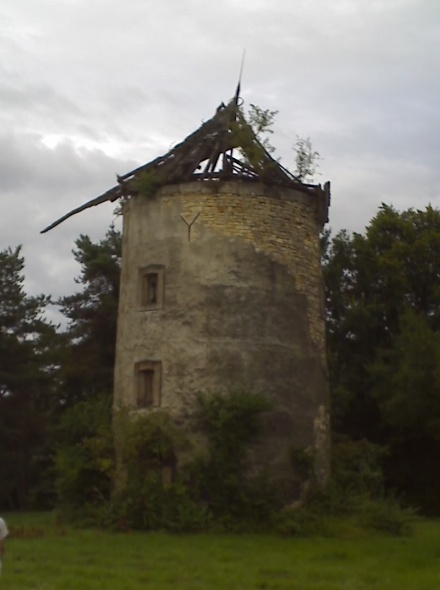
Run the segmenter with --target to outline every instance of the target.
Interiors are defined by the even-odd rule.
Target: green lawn
[[[108,533],[59,527],[46,515],[6,515],[12,534],[7,543],[3,574],[0,580],[0,590],[150,590],[282,589],[307,590],[363,590],[371,589],[390,590],[440,590],[440,521],[424,521],[417,523],[413,537],[399,538],[376,536],[360,538],[283,538],[267,535],[189,535],[175,536],[163,533]]]

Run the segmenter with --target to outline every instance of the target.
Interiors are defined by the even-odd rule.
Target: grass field
[[[409,537],[368,536],[352,538],[347,534],[342,538],[283,538],[267,535],[190,535],[174,536],[163,533],[108,533],[59,527],[49,515],[5,514],[12,535],[7,544],[0,590],[155,590],[280,589],[303,590],[440,590],[440,521],[422,521],[417,523],[415,534]]]

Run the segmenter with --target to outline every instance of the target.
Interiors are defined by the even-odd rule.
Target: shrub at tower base
[[[199,442],[195,443],[173,424],[168,414],[157,412],[133,415],[121,409],[116,418],[115,429],[120,455],[118,459],[123,467],[119,475],[116,490],[107,511],[108,522],[122,528],[185,530],[201,530],[212,527],[228,529],[260,528],[269,523],[272,512],[277,508],[273,491],[263,475],[251,476],[246,472],[246,455],[253,438],[259,434],[259,420],[263,412],[270,409],[269,403],[263,396],[242,392],[234,392],[226,395],[198,396],[198,411],[195,418],[194,430],[200,433]],[[188,458],[183,460],[177,474],[175,468],[177,455]]]

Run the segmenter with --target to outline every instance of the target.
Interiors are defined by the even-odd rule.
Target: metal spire
[[[238,82],[235,95],[235,105],[238,106],[238,102],[241,88],[241,82],[244,65],[246,51],[244,48],[242,57],[240,70]]]

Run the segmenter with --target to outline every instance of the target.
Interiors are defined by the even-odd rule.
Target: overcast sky
[[[61,215],[115,185],[115,177],[162,154],[213,115],[218,104],[233,97],[244,49],[246,53],[241,94],[246,103],[278,111],[272,141],[283,164],[294,169],[294,153],[291,148],[297,135],[309,137],[322,158],[317,182],[332,181],[331,228],[362,231],[382,201],[401,209],[440,205],[440,0],[160,0],[3,0],[0,6],[0,141],[1,249],[22,244],[26,263],[26,287],[29,293],[70,294],[76,289],[74,278],[80,271],[71,254],[75,239],[83,232],[98,241],[114,219],[113,204],[104,204],[72,218],[45,235],[38,232]]]

